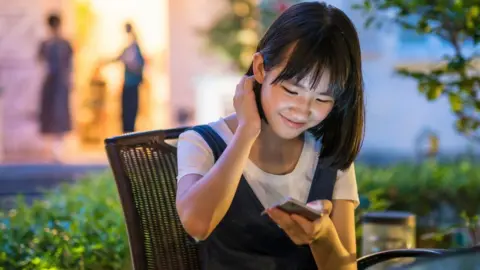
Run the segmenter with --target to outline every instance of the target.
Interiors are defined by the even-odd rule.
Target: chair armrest
[[[417,248],[419,249],[399,249],[383,251],[376,253],[367,255],[362,257],[357,260],[357,264],[358,270],[363,270],[369,267],[379,263],[387,261],[391,259],[400,258],[409,258],[430,257],[439,256],[445,253],[445,250],[437,249],[423,249]]]

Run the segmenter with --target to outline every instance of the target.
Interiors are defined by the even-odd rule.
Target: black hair
[[[61,23],[61,19],[59,15],[55,14],[52,14],[48,16],[47,21],[48,26],[52,29],[58,29]]]
[[[133,31],[133,27],[131,23],[130,22],[126,22],[128,23],[125,23],[125,29],[126,33],[131,33]]]
[[[300,81],[307,76],[313,75],[311,88],[314,89],[318,84],[324,72],[329,72],[330,78],[329,88],[335,101],[332,110],[326,118],[318,125],[309,130],[318,139],[322,139],[322,148],[319,156],[321,165],[328,167],[344,170],[348,168],[358,155],[363,141],[365,116],[364,107],[363,80],[361,62],[361,53],[358,35],[354,25],[344,12],[337,8],[320,2],[304,2],[293,5],[278,17],[268,29],[260,41],[256,51],[262,55],[264,60],[264,69],[268,71],[287,60],[284,68],[272,84],[288,80]],[[255,81],[254,88],[259,113],[262,120],[268,123],[261,103],[261,84]],[[253,76],[253,62],[245,75]],[[290,48],[292,50],[289,59],[285,59]]]

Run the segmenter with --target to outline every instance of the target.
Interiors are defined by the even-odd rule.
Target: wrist
[[[235,134],[233,134],[243,140],[248,141],[252,143],[255,141],[258,136],[260,132],[260,129],[248,126],[249,125],[239,125],[235,131]]]
[[[322,252],[327,254],[332,255],[338,258],[350,258],[351,255],[347,251],[342,243],[334,226],[330,227],[324,235],[324,236],[314,241],[310,245],[310,249],[314,252]]]
[[[334,226],[332,222],[331,224],[325,228],[325,230],[323,234],[318,238],[311,243],[312,248],[313,247],[320,246],[326,247],[324,246],[332,246],[337,242],[338,235]]]

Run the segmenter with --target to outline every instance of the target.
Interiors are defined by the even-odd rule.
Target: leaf
[[[444,85],[438,84],[430,84],[427,93],[427,99],[430,100],[434,100],[438,99],[441,95],[443,91],[444,87]]]
[[[39,265],[41,263],[41,259],[37,257],[36,257],[32,260],[32,264],[37,265]]]
[[[463,6],[463,1],[461,0],[455,0],[454,4],[454,8],[457,9],[457,10],[462,8]]]
[[[364,6],[363,4],[354,3],[351,7],[352,9],[357,10],[361,10],[365,7]]]
[[[467,120],[464,118],[459,118],[461,119],[457,119],[455,123],[456,129],[461,132],[464,132],[466,130],[467,126]]]
[[[365,10],[367,11],[371,11],[372,9],[372,7],[371,0],[364,0],[364,5],[363,5]]]
[[[367,19],[365,22],[365,28],[369,28],[374,21],[376,19],[372,16],[368,18]]]
[[[465,96],[448,97],[452,112],[457,112],[457,117],[461,117],[460,112],[467,112],[471,114],[463,119],[457,119],[456,126],[458,131],[470,138],[476,138],[475,134],[479,133],[480,122],[472,118],[472,113],[480,111],[479,104],[480,90],[478,86],[465,86],[472,79],[468,77],[472,73],[476,73],[474,60],[478,58],[478,51],[474,51],[480,42],[480,5],[478,1],[455,0],[441,0],[437,1],[429,0],[413,0],[409,1],[399,0],[377,0],[357,1],[362,4],[372,4],[371,12],[364,19],[365,24],[370,26],[373,17],[381,23],[388,23],[385,18],[405,32],[414,30],[420,38],[434,37],[451,47],[453,52],[438,60],[431,66],[443,67],[429,70],[424,75],[420,72],[410,72],[406,70],[398,70],[398,74],[415,79],[418,85],[418,90],[430,101],[438,99],[444,92],[446,87],[451,91],[460,91],[465,92]],[[470,100],[465,100],[468,95]],[[452,80],[459,80],[453,83]],[[480,134],[477,140],[480,141]]]
[[[469,15],[474,18],[478,18],[478,17],[480,14],[480,6],[478,5],[474,6],[472,6],[469,11]]]
[[[452,109],[454,112],[458,112],[462,110],[463,108],[463,104],[461,99],[459,95],[452,93],[449,94],[449,99],[450,105]]]

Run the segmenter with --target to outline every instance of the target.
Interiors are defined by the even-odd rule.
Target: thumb
[[[244,89],[249,90],[253,90],[253,83],[255,79],[253,75],[251,76],[247,76],[244,78],[243,85]]]
[[[324,214],[325,215],[330,215],[330,214],[332,210],[332,204],[330,200],[317,200],[315,201],[314,201],[307,203],[307,205],[315,210],[320,212]]]

